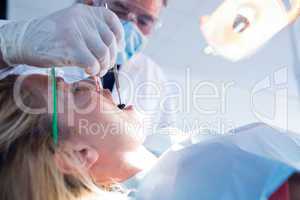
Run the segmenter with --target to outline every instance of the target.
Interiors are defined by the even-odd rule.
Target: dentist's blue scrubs
[[[226,136],[222,136],[206,140],[197,144],[188,144],[176,145],[160,158],[158,162],[139,182],[138,189],[132,193],[133,199],[142,200],[268,200],[271,195],[292,175],[300,171],[300,135],[278,130],[263,124],[257,124],[237,129],[232,135]]]

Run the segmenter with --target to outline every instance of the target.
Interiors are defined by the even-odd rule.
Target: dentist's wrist
[[[4,61],[2,52],[1,47],[2,44],[3,46],[3,42],[1,40],[3,40],[0,34],[0,70],[2,68],[8,67],[8,64]],[[10,22],[7,20],[0,20],[0,27],[8,23]]]
[[[1,48],[2,49],[1,47],[0,49],[0,69],[8,67],[8,64],[4,61],[3,56]],[[0,38],[0,48],[2,44],[3,44],[1,41],[1,35]]]
[[[0,51],[0,69],[2,69],[8,67],[8,64],[5,63],[2,57],[2,53]]]
[[[27,29],[31,22],[32,21],[12,21],[10,22],[5,24],[1,26],[0,24],[0,46],[2,64],[7,63],[5,64],[11,67],[15,66],[19,64],[26,64],[28,63],[24,63],[24,57],[23,42],[25,33]]]

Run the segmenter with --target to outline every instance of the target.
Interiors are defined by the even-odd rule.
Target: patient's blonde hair
[[[89,181],[89,177],[83,175],[66,176],[57,168],[54,156],[60,148],[54,145],[51,135],[52,134],[51,123],[51,115],[47,113],[38,115],[30,114],[23,111],[16,104],[13,95],[14,85],[17,77],[12,76],[0,81],[0,200],[73,200],[81,199],[83,194],[87,194],[93,189]],[[37,103],[41,104],[42,98],[27,90],[21,89],[20,97],[25,105],[32,107],[38,107]],[[67,153],[65,157],[71,157]]]

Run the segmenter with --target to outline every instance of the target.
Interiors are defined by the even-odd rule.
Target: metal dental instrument
[[[126,106],[126,105],[122,103],[122,101],[120,91],[120,85],[118,73],[118,69],[117,64],[113,67],[113,71],[115,79],[116,89],[118,96],[119,100],[119,104],[118,106],[121,110],[125,108]]]
[[[122,103],[122,101],[120,91],[120,86],[119,77],[118,70],[118,66],[116,63],[113,68],[113,72],[115,80],[117,95],[118,95],[119,103],[118,108],[122,110],[123,109],[127,106],[126,105]],[[109,9],[108,6],[108,4],[106,3],[104,3],[104,7],[107,9]]]
[[[100,89],[104,87],[102,85],[101,78],[97,75],[93,76],[92,77],[95,83],[96,87],[96,91],[99,92],[102,90]],[[107,5],[105,2],[105,6],[107,9]],[[95,1],[92,2],[95,3]]]
[[[92,76],[93,79],[95,83],[96,87],[96,91],[99,92],[100,92],[103,87],[102,84],[101,79],[97,74],[96,76]],[[105,2],[105,8],[108,8],[107,4]],[[93,3],[95,4],[95,0]]]

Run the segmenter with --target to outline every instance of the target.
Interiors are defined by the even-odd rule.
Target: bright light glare
[[[237,1],[224,1],[217,10],[208,17],[201,21],[201,29],[211,49],[216,53],[212,53],[209,49],[204,52],[207,54],[219,55],[232,61],[238,61],[253,54],[258,49],[286,26],[288,25],[289,21],[288,14],[283,3],[279,0],[241,0]]]
[[[146,150],[144,147],[140,147],[140,148],[133,152],[129,152],[125,154],[125,159],[130,165],[142,170],[145,170],[150,168],[154,165],[157,160],[157,158]]]

